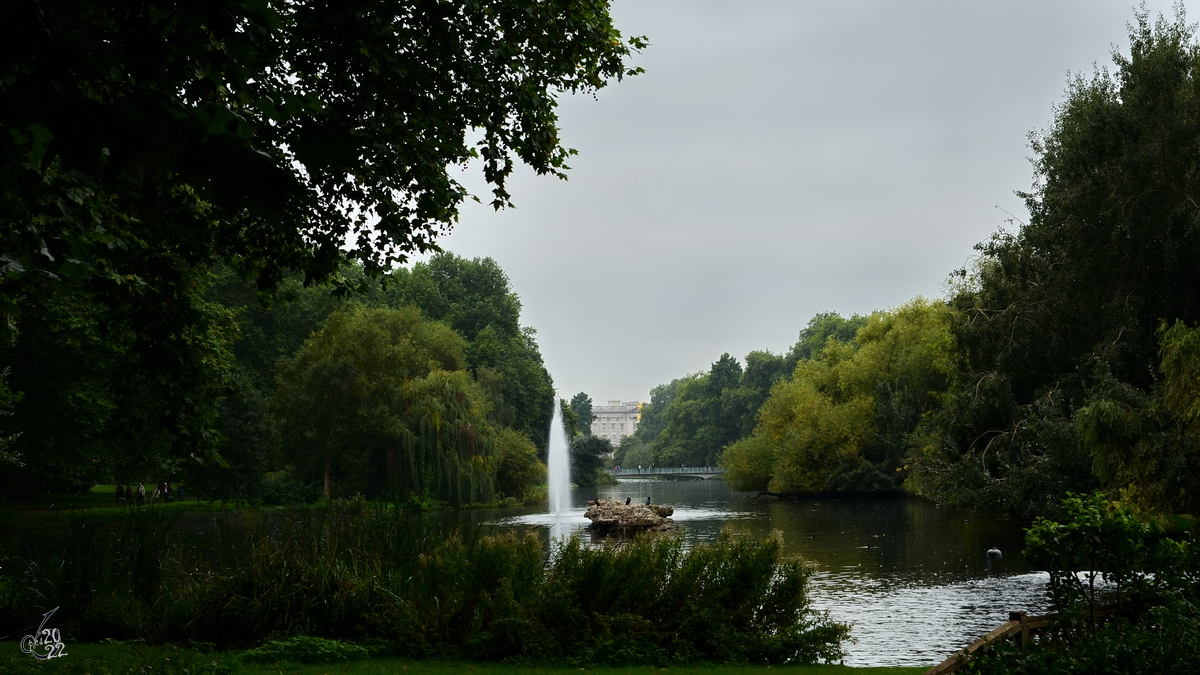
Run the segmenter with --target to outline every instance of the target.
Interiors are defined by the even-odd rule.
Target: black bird
[[[629,505],[631,502],[631,497],[627,497],[625,504],[625,505]]]
[[[651,504],[651,500],[650,497],[647,497],[645,503],[646,505],[650,505]]]

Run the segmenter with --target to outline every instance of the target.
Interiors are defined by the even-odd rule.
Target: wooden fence
[[[1033,641],[1035,637],[1042,635],[1050,624],[1057,618],[1057,614],[1028,617],[1025,612],[1010,612],[1009,621],[986,634],[966,648],[927,671],[925,675],[942,675],[954,672],[967,665],[973,655],[1001,641],[1010,641],[1022,649]],[[1093,620],[1105,620],[1116,615],[1118,611],[1118,605],[1109,605],[1094,609],[1092,614]]]

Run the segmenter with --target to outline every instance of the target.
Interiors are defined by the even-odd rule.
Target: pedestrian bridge
[[[618,479],[624,478],[659,477],[684,480],[702,480],[714,478],[723,475],[723,470],[718,467],[707,466],[703,467],[654,467],[634,468],[608,469],[608,473]]]

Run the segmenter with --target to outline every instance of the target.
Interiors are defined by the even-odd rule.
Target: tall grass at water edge
[[[259,515],[226,516],[217,522],[205,550],[189,547],[171,533],[171,519],[152,509],[124,515],[114,527],[81,521],[72,526],[66,550],[59,556],[0,567],[0,634],[14,633],[57,605],[56,625],[74,640],[142,638],[152,642],[208,642],[224,647],[243,647],[292,635],[311,635],[357,641],[376,649],[408,656],[581,663],[679,663],[699,661],[773,663],[837,661],[849,629],[809,609],[806,594],[809,570],[801,561],[783,556],[780,535],[757,541],[731,535],[688,549],[680,536],[645,536],[627,544],[587,547],[576,537],[547,551],[537,535],[480,536],[473,530],[448,534],[404,512],[357,500],[296,510],[270,518]]]

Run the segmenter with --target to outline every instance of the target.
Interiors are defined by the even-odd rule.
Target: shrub
[[[281,661],[289,661],[308,664],[364,659],[370,655],[365,647],[341,641],[309,636],[297,636],[281,641],[270,641],[259,647],[249,650],[242,655],[244,661],[271,663]]]
[[[1192,533],[1173,540],[1156,524],[1137,521],[1130,510],[1113,505],[1096,493],[1087,497],[1070,496],[1062,501],[1066,517],[1060,522],[1041,518],[1026,532],[1027,557],[1050,573],[1051,581],[1048,592],[1058,616],[1050,627],[1050,633],[1023,653],[1004,645],[970,663],[971,671],[995,675],[1012,673],[1059,674],[1200,672],[1200,575],[1200,554]],[[1100,603],[1116,600],[1121,616],[1105,625],[1092,620],[1092,610]]]
[[[307,484],[297,480],[288,472],[276,472],[268,475],[263,496],[263,503],[269,505],[284,505],[304,503],[313,503],[319,499],[322,491],[320,486],[316,484]]]
[[[717,541],[688,549],[680,535],[644,536],[624,545],[586,546],[576,537],[548,551],[537,534],[479,537],[474,530],[455,530],[356,498],[291,511],[284,517],[252,516],[236,523],[227,516],[207,553],[194,552],[156,530],[157,540],[81,537],[69,555],[93,562],[76,570],[67,585],[62,574],[38,572],[64,568],[62,559],[33,567],[13,600],[35,612],[70,601],[88,612],[73,613],[65,631],[98,639],[112,633],[159,642],[211,642],[226,648],[276,640],[254,651],[266,658],[300,658],[292,636],[306,635],[305,649],[319,656],[334,648],[318,639],[384,642],[398,654],[532,661],[678,663],[699,661],[783,663],[837,660],[849,629],[808,608],[806,594],[809,570],[800,560],[783,556],[779,534],[760,541],[724,534]],[[119,576],[106,581],[115,551],[122,560],[147,547],[161,554],[157,574],[139,584]]]

